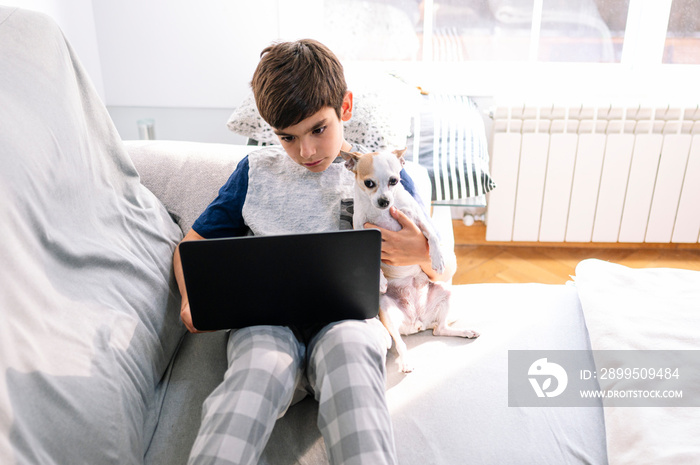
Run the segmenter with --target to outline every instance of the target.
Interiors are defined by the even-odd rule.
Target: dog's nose
[[[386,208],[388,207],[390,203],[386,198],[382,197],[377,200],[378,207],[382,208]]]

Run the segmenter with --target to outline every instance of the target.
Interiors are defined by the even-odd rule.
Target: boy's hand
[[[197,333],[212,332],[210,331],[201,331],[196,329],[193,325],[190,309],[189,303],[187,302],[182,305],[180,316],[182,321],[190,333]]]
[[[196,329],[193,324],[186,289],[178,245],[175,249],[173,260],[173,267],[175,275],[181,295],[181,306],[180,317],[183,323],[190,332],[195,333],[205,332]],[[182,242],[192,240],[202,240],[205,239],[194,230],[190,230],[183,239]]]
[[[194,327],[192,321],[189,304],[188,302],[183,302],[181,309],[180,317],[182,321],[186,327],[190,332],[194,333],[199,332]]]
[[[377,226],[370,223],[365,223],[364,228],[376,228],[381,232],[382,242],[381,258],[384,263],[395,266],[420,265],[430,262],[429,250],[427,238],[423,234],[415,223],[402,212],[394,207],[390,207],[390,214],[398,221],[402,228],[401,230],[394,232]]]
[[[402,229],[396,232],[385,229],[369,223],[365,223],[364,228],[376,228],[381,232],[382,244],[381,258],[384,264],[396,266],[419,265],[431,281],[450,281],[456,270],[456,260],[452,259],[442,274],[438,274],[432,267],[429,251],[428,241],[415,223],[402,212],[391,206],[390,213],[401,225]],[[454,253],[450,254],[454,257]]]

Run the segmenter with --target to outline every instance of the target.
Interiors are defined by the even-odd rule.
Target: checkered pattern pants
[[[231,333],[228,344],[229,367],[222,382],[204,402],[201,426],[190,456],[190,464],[257,464],[277,419],[284,415],[291,402],[296,386],[300,383],[310,388],[319,404],[318,426],[324,438],[331,464],[396,464],[395,451],[391,422],[385,399],[385,370],[386,342],[375,326],[367,321],[344,321],[327,326],[312,338],[307,346],[299,341],[291,330],[285,327],[259,326],[241,329]]]

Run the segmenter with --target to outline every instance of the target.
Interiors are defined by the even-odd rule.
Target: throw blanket
[[[0,464],[29,463],[56,464],[141,464],[159,416],[164,374],[185,328],[179,323],[179,297],[172,278],[172,253],[182,234],[158,200],[139,181],[139,177],[97,93],[57,25],[42,14],[0,6],[0,246]]]

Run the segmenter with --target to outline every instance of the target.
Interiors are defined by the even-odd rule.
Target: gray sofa
[[[172,254],[175,246],[248,149],[238,146],[184,142],[123,142],[59,28],[46,16],[0,6],[0,332],[0,464],[184,464],[198,428],[202,402],[224,375],[226,332],[190,335],[179,320],[179,297],[172,273]],[[416,370],[408,376],[398,372],[393,348],[387,358],[387,394],[400,464],[520,464],[607,463],[605,418],[602,406],[534,408],[509,401],[509,380],[516,375],[526,381],[526,373],[509,372],[509,353],[513,350],[587,350],[598,340],[586,329],[596,311],[611,311],[592,297],[604,295],[600,283],[618,283],[609,276],[627,271],[589,266],[577,269],[577,285],[494,284],[454,286],[454,323],[476,329],[483,335],[474,341],[420,334],[406,338]],[[308,397],[296,403],[276,425],[262,462],[272,464],[327,464],[324,443],[316,427],[316,402]],[[679,281],[688,288],[677,293],[696,303],[695,276]],[[414,168],[413,175],[426,190],[424,173]],[[669,284],[654,292],[667,298]],[[635,280],[625,276],[621,290]],[[645,293],[654,291],[654,285],[644,284]]]

